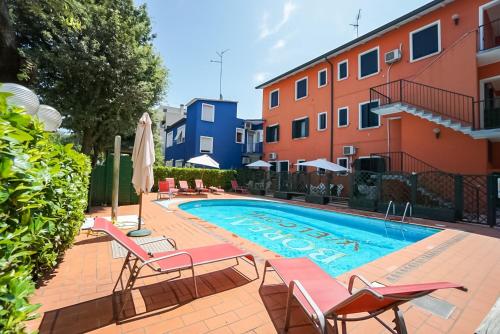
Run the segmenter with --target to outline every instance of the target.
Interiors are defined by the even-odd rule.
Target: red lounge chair
[[[173,194],[170,189],[169,184],[167,181],[160,181],[159,179],[158,184],[157,200],[158,200],[162,198],[162,195],[168,195],[168,198],[171,199]]]
[[[213,186],[212,186],[208,188],[210,189],[209,190],[214,193],[216,194],[219,193],[224,193],[225,191],[225,190],[219,187]]]
[[[182,193],[187,194],[191,194],[195,192],[194,189],[190,188],[187,182],[188,181],[182,180],[180,181],[179,182],[179,192]]]
[[[406,285],[399,285],[383,287],[374,287],[365,279],[357,275],[352,275],[347,288],[334,278],[330,276],[308,258],[295,258],[291,259],[275,259],[266,261],[261,288],[263,284],[268,267],[275,271],[288,288],[288,297],[286,311],[284,332],[287,332],[289,327],[292,297],[295,297],[320,333],[327,333],[327,319],[332,319],[334,323],[334,333],[339,334],[338,322],[342,323],[342,332],[346,333],[346,321],[359,321],[374,318],[392,333],[407,333],[402,313],[398,307],[402,304],[414,299],[424,296],[440,289],[454,288],[467,291],[462,285],[446,282],[440,282]],[[391,309],[394,311],[396,328],[392,329],[377,316]],[[356,277],[367,286],[359,290],[353,290],[353,284]],[[359,314],[354,317],[347,317],[353,314]],[[360,314],[365,312],[369,314],[364,315]]]
[[[233,190],[235,192],[248,193],[248,189],[245,187],[239,186],[237,181],[235,180],[231,180],[232,191]]]
[[[201,193],[202,192],[209,192],[209,189],[205,188],[202,179],[195,179],[195,189],[196,191]]]
[[[180,190],[176,187],[175,183],[175,179],[173,178],[166,178],[165,180],[168,182],[170,191],[174,194],[178,192]]]
[[[105,232],[110,236],[128,251],[118,279],[113,289],[113,294],[116,290],[119,282],[121,283],[121,293],[131,292],[138,278],[148,277],[152,276],[151,274],[139,277],[140,270],[146,266],[150,268],[158,275],[187,269],[191,269],[195,294],[195,299],[199,296],[194,268],[195,266],[233,259],[239,264],[239,258],[253,264],[258,280],[259,276],[254,256],[253,255],[230,244],[219,244],[188,249],[178,250],[175,241],[169,238],[161,239],[166,240],[173,246],[175,250],[157,253],[148,253],[141,247],[124,234],[115,226],[109,221],[102,218],[96,218],[92,231],[101,232]],[[127,267],[129,270],[129,277],[124,287],[122,277],[124,272]],[[120,315],[126,304],[127,300],[125,300],[118,315]]]

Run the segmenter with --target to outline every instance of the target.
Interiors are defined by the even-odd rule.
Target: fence
[[[334,198],[348,198],[350,194],[348,192],[350,188],[350,179],[348,175],[341,175],[328,172],[324,173],[310,172],[309,173],[299,172],[294,173],[259,170],[242,169],[237,171],[237,180],[239,184],[246,185],[252,193],[259,194],[273,194],[277,192],[284,192],[298,194],[309,195],[328,196]]]
[[[473,223],[486,224],[493,226],[498,224],[497,220],[498,200],[493,194],[497,194],[498,176],[492,175],[457,175],[436,171],[428,171],[419,173],[395,172],[387,172],[381,173],[369,171],[357,171],[351,175],[352,181],[351,196],[349,202],[350,207],[358,209],[385,212],[389,201],[396,203],[396,210],[401,214],[405,204],[409,202],[412,206],[414,216],[429,219],[449,221],[461,221]]]

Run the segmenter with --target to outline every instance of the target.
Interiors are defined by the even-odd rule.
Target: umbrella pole
[[[141,190],[139,197],[139,206],[138,223],[138,230],[141,230],[141,226],[142,210],[142,205],[143,193]]]
[[[143,229],[141,228],[142,214],[142,202],[143,192],[141,191],[139,195],[139,207],[138,222],[138,226],[137,230],[134,230],[127,233],[128,236],[133,237],[142,237],[147,236],[151,234],[151,231],[147,229]]]

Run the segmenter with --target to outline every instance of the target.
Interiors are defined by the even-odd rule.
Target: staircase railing
[[[451,121],[460,123],[464,126],[470,126],[475,130],[479,124],[473,96],[466,95],[423,84],[402,79],[370,88],[370,101],[379,101],[379,107],[395,103],[404,103],[426,111],[430,112],[436,116],[440,116]]]
[[[385,168],[387,171],[394,172],[417,173],[427,172],[434,171],[440,171],[439,169],[431,165],[426,162],[415,157],[405,152],[398,151],[395,152],[372,153],[370,158],[382,158],[385,162]],[[373,159],[369,161],[374,161]]]

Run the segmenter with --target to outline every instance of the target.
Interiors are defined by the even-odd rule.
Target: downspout
[[[334,70],[333,63],[326,57],[325,56],[325,61],[329,63],[330,67],[330,157],[329,161],[333,162],[333,145],[334,141],[333,137],[334,119],[334,99],[333,95],[334,91],[333,82],[334,84]]]

